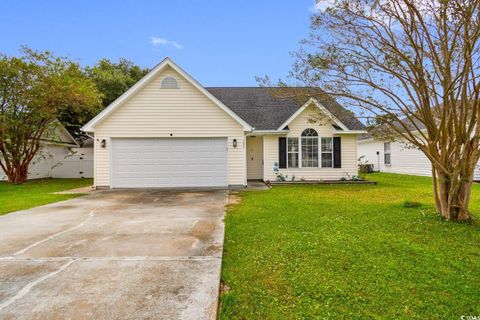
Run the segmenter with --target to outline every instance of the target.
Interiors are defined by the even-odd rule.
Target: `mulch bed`
[[[289,185],[296,184],[294,185],[301,184],[358,184],[371,185],[375,185],[378,183],[374,181],[361,180],[357,181],[348,180],[344,181],[340,180],[308,180],[304,181],[298,180],[300,181],[273,181],[269,183],[272,185]]]

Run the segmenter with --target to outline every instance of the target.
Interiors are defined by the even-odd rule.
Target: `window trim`
[[[287,145],[286,147],[287,151],[286,168],[292,168],[296,169],[301,168],[301,156],[300,147],[301,149],[300,143],[300,139],[297,137],[287,137]],[[297,166],[295,167],[290,167],[289,164],[289,154],[297,154]],[[290,139],[294,140],[294,138],[297,142],[297,151],[295,152],[289,151],[289,143]]]
[[[320,157],[320,161],[319,165],[321,168],[334,168],[334,155],[333,137],[321,137],[320,141],[321,141],[319,148],[320,148],[320,153],[319,151]],[[322,161],[323,160],[322,157],[323,154],[330,154],[331,156],[331,166],[326,166],[324,167]],[[326,151],[324,152],[322,148],[323,146],[323,139],[329,139],[330,143],[330,147],[331,151],[327,152]]]
[[[305,128],[302,132],[300,137],[299,150],[301,155],[299,161],[299,167],[302,168],[320,168],[319,153],[320,149],[319,138],[318,132],[315,129],[311,128]],[[303,163],[303,139],[310,140],[316,140],[317,142],[317,148],[316,157],[317,165],[315,166],[304,166]],[[308,131],[310,131],[310,134],[313,130],[314,135],[303,135]],[[312,152],[315,150],[312,145]]]
[[[312,169],[316,168],[321,169],[331,169],[335,168],[334,157],[334,136],[332,135],[320,136],[316,130],[312,128],[306,128],[301,132],[300,136],[286,136],[286,169]],[[317,139],[317,166],[313,166],[309,167],[307,166],[303,166],[303,159],[302,155],[303,143],[303,138],[312,139]],[[298,155],[298,167],[289,167],[289,154],[294,154],[297,153]],[[296,139],[298,144],[298,151],[296,152],[289,152],[289,143],[290,139]],[[322,154],[331,154],[331,166],[322,166]],[[327,138],[330,144],[331,151],[322,152],[322,140]],[[313,130],[317,134],[306,136],[302,134],[309,129]]]
[[[391,150],[391,142],[384,142],[384,165],[387,166],[391,166],[392,161]],[[389,162],[386,161],[387,155],[389,156]],[[387,150],[387,144],[388,146],[388,153]]]

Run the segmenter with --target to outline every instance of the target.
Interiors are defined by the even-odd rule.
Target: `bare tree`
[[[372,119],[377,128],[382,128],[381,133],[393,139],[403,139],[423,152],[432,164],[433,189],[436,209],[441,216],[448,220],[462,221],[471,219],[471,214],[468,210],[474,169],[479,159],[480,117],[479,97],[480,89],[480,52],[479,43],[480,31],[479,0],[329,0],[316,3],[319,11],[312,16],[310,35],[296,55],[296,62],[290,75],[303,85],[323,88],[327,93],[338,98],[346,105],[359,110]]]

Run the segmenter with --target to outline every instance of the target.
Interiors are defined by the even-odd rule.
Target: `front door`
[[[247,139],[247,179],[252,180],[263,180],[263,136],[248,136]]]

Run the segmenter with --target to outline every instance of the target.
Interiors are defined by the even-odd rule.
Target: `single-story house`
[[[360,162],[364,163],[366,162],[373,165],[374,171],[425,176],[431,176],[431,164],[429,159],[420,150],[409,143],[403,138],[394,139],[393,141],[386,141],[374,138],[371,134],[364,134],[359,137],[358,146],[358,152],[359,158],[361,157]],[[480,166],[477,166],[474,175],[474,180],[480,181]],[[421,130],[425,130],[423,124],[417,123],[417,127]]]
[[[87,143],[80,146],[64,126],[57,120],[51,124],[51,129],[42,137],[40,149],[30,164],[28,172],[28,179],[53,178],[89,178],[93,177],[93,143]],[[5,181],[9,179],[4,172],[0,167],[0,181]]]
[[[274,181],[280,174],[307,180],[335,180],[357,175],[357,136],[365,132],[363,124],[330,97],[316,98],[312,96],[301,103],[293,98],[273,97],[270,88],[256,87],[204,87],[167,57],[137,83],[85,125],[82,129],[94,138],[94,185],[98,188],[189,187],[212,187],[245,186],[249,179]],[[312,115],[324,117],[324,121],[314,123],[310,120]]]

